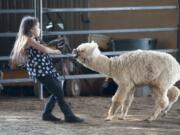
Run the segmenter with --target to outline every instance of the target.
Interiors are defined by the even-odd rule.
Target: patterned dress
[[[56,70],[53,65],[52,60],[47,53],[40,52],[40,51],[34,48],[30,47],[26,49],[27,57],[27,61],[26,65],[28,73],[31,78],[36,79],[38,77],[43,77],[47,75],[51,75],[56,78],[59,79],[60,77],[59,73]]]

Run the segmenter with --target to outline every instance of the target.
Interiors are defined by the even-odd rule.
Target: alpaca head
[[[96,44],[93,40],[91,43],[84,43],[80,44],[77,48],[73,50],[73,54],[74,56],[77,60],[78,61],[83,64],[84,64],[88,65],[91,61],[91,60],[100,54],[100,51],[99,51],[97,43]]]

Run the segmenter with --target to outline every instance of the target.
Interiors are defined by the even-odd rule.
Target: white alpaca
[[[92,42],[90,43],[84,43],[78,46],[73,52],[79,62],[85,66],[93,70],[97,71],[106,75],[113,79],[118,85],[118,89],[115,94],[112,98],[112,103],[108,113],[107,120],[112,120],[116,115],[119,110],[121,115],[120,114],[119,118],[124,119],[133,100],[135,87],[139,85],[146,84],[150,86],[154,95],[155,99],[155,104],[154,109],[151,115],[147,120],[151,121],[156,119],[162,111],[165,115],[172,105],[178,98],[180,94],[179,89],[173,85],[180,79],[180,66],[176,60],[170,55],[166,53],[159,52],[153,51],[144,51],[140,50],[129,52],[119,56],[109,58],[106,56],[101,54],[96,43]]]

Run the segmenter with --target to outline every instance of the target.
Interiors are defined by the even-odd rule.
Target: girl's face
[[[40,35],[40,24],[38,22],[31,30],[32,35],[35,37],[39,37]]]

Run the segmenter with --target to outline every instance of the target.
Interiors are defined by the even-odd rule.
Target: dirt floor
[[[81,124],[55,123],[45,122],[41,120],[41,111],[44,105],[45,101],[41,101],[36,98],[24,98],[0,97],[0,135],[180,135],[180,101],[177,102],[173,107],[166,118],[160,118],[156,121],[150,123],[143,121],[151,112],[153,103],[150,97],[137,97],[133,103],[128,115],[127,120],[104,121],[105,116],[106,117],[109,106],[110,106],[111,100],[109,97],[86,97],[70,98],[66,98],[67,102],[69,103],[76,114],[81,117],[85,119],[85,123]],[[62,113],[60,112],[58,106],[55,107],[54,114],[59,117],[63,117]]]

